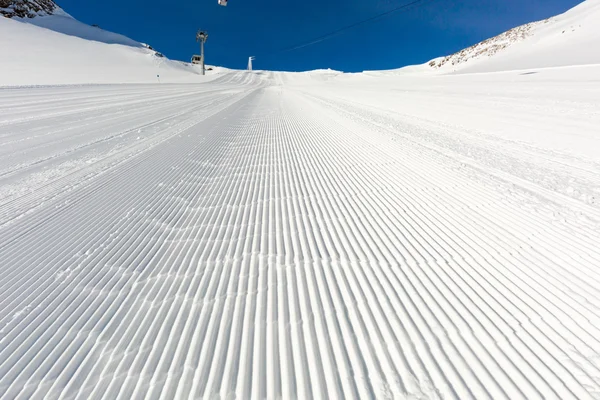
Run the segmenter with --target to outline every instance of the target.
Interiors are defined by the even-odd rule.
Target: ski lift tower
[[[255,58],[254,56],[250,57],[249,56],[248,65],[248,71],[252,71],[253,70],[252,61],[256,59]]]
[[[208,33],[204,31],[199,30],[197,33],[196,38],[197,42],[200,42],[201,50],[201,65],[202,75],[205,75],[205,62],[204,49],[204,45],[208,38]]]

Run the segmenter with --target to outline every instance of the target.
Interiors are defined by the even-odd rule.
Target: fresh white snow
[[[600,399],[600,66],[574,61],[572,66],[511,64],[499,72],[449,74],[378,72],[347,74],[330,70],[290,73],[219,70],[203,79],[189,66],[165,60],[167,83],[152,82],[154,56],[144,46],[108,43],[45,29],[35,24],[0,18],[0,45],[10,43],[10,53],[0,58],[0,141],[0,398],[5,399],[199,399],[387,398],[410,399]],[[57,76],[24,62],[30,55],[16,49],[35,49],[42,65]],[[43,52],[44,39],[56,44],[57,54]]]

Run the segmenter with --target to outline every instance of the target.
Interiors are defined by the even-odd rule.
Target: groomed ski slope
[[[321,74],[230,73],[203,85],[128,85],[0,89],[0,399],[53,399],[342,398],[455,399],[600,399],[600,169],[597,67],[584,72],[576,69],[451,77],[376,80],[366,74],[336,78]]]

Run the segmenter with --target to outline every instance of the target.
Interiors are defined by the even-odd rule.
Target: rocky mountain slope
[[[53,15],[58,11],[62,11],[53,0],[0,0],[0,15],[9,18],[17,17],[22,18],[32,18],[39,16]]]
[[[435,59],[429,62],[429,66],[435,69],[441,68],[445,66],[459,66],[470,61],[486,57],[491,57],[501,52],[515,44],[523,41],[532,36],[538,26],[554,22],[553,19],[548,19],[531,23],[520,26],[503,33],[492,38],[488,39],[448,56]]]

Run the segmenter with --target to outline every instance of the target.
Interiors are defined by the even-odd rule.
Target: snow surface
[[[11,45],[9,55],[0,54],[0,94],[0,399],[268,398],[531,399],[600,399],[600,65],[552,67],[544,63],[521,71],[513,63],[503,72],[447,75],[377,73],[349,74],[326,70],[297,73],[219,71],[202,78],[189,65],[163,60],[164,79],[184,83],[153,82],[154,59],[147,48],[85,39],[17,21],[0,19],[0,45]],[[66,86],[17,87],[38,84],[71,84]],[[55,53],[44,48],[54,42]]]
[[[548,75],[501,74],[380,81],[360,75],[324,83],[307,74],[230,73],[202,85],[151,85],[13,89],[0,89],[0,398],[212,398],[216,397],[259,398],[600,398],[600,168],[600,87],[597,67],[587,72],[561,68]]]

